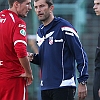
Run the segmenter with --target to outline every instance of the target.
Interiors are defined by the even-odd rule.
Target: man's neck
[[[46,26],[53,21],[54,17],[55,16],[51,16],[51,17],[46,20],[47,21],[42,21],[43,25]]]

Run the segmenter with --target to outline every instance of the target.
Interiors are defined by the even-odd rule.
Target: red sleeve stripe
[[[14,42],[14,46],[15,45],[20,42],[26,45],[27,47],[27,43],[23,40],[17,40]]]

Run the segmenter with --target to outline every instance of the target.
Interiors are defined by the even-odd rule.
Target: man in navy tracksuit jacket
[[[86,82],[88,78],[88,61],[87,56],[83,48],[76,30],[74,28],[69,22],[59,17],[53,17],[51,21],[51,22],[46,25],[42,24],[39,28],[37,32],[37,43],[39,47],[39,54],[34,54],[33,60],[30,62],[32,62],[39,65],[41,69],[42,75],[41,80],[42,100],[73,100],[74,94],[74,90],[76,86],[76,72],[75,70],[77,67],[79,74],[78,82],[80,83],[79,86],[79,98],[85,98],[86,94],[87,94],[87,90],[84,91],[84,86],[86,90]],[[38,7],[38,5],[45,5],[48,3],[42,2],[46,0],[38,0],[34,2],[35,11]],[[61,91],[57,94],[55,91],[58,89],[58,91]],[[81,95],[85,95],[82,97],[80,96],[82,92],[85,93]],[[74,62],[77,62],[77,66],[76,68],[76,63]],[[59,90],[59,89],[63,89],[64,90]],[[66,92],[67,89],[67,94]],[[69,94],[68,92],[69,89]],[[65,91],[64,89],[65,87]],[[83,92],[82,90],[83,88]]]

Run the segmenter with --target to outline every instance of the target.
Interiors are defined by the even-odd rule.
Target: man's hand
[[[25,77],[26,81],[27,81],[27,85],[30,85],[31,84],[33,79],[31,67],[29,62],[27,56],[23,58],[19,58],[19,60],[21,64],[25,71],[25,73],[21,74],[20,77]]]
[[[28,60],[31,61],[33,60],[33,53],[27,52]]]
[[[100,96],[100,88],[98,92],[99,98]]]
[[[31,74],[29,75],[25,73],[24,73],[19,76],[21,77],[25,77],[26,81],[26,85],[30,85],[31,84],[33,80],[33,76]]]
[[[79,99],[77,100],[84,100],[87,95],[87,88],[86,84],[82,85],[83,84],[79,84],[78,87],[78,97]]]

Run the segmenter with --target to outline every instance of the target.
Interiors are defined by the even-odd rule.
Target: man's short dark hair
[[[9,3],[10,9],[12,7],[14,2],[17,1],[20,3],[22,3],[26,1],[27,0],[8,0],[8,5]]]
[[[49,8],[52,4],[53,6],[53,1],[51,0],[45,0],[45,2],[48,4]],[[34,0],[34,2],[40,1],[38,0]]]

